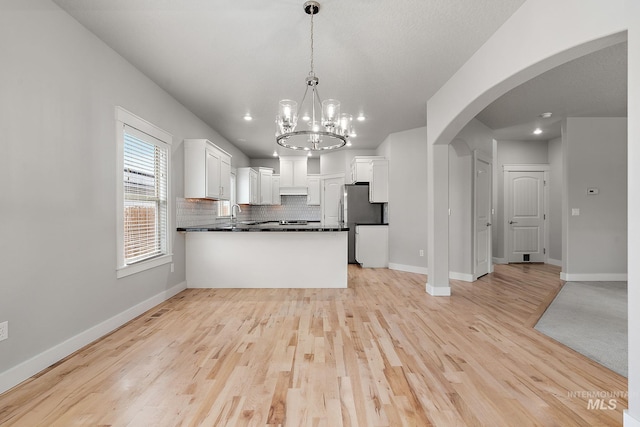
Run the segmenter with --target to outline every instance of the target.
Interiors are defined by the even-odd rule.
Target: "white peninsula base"
[[[347,232],[186,232],[186,279],[188,288],[347,288]]]

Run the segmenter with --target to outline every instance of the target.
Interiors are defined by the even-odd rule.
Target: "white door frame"
[[[548,257],[546,250],[549,245],[549,228],[548,224],[549,206],[549,178],[550,164],[503,164],[503,178],[504,182],[503,189],[503,208],[502,206],[503,220],[504,258],[508,264],[510,249],[510,244],[509,233],[510,229],[507,217],[508,207],[510,203],[511,196],[507,190],[508,186],[508,172],[543,172],[544,180],[543,193],[544,235],[544,262],[547,263]]]
[[[473,154],[473,163],[472,167],[473,179],[473,211],[472,220],[473,224],[472,231],[472,246],[473,244],[472,257],[473,266],[472,268],[474,282],[478,278],[476,269],[477,253],[477,178],[476,161],[479,160],[483,161],[489,164],[492,171],[493,169],[493,165],[492,158],[483,152],[474,149]],[[492,273],[493,271],[492,229],[490,229],[488,235],[488,260],[489,264],[488,269],[488,273]],[[489,173],[490,183],[489,194],[490,198],[488,206],[493,207],[493,172]],[[494,223],[493,214],[493,209],[490,208],[491,210],[489,217],[491,220],[492,228]]]

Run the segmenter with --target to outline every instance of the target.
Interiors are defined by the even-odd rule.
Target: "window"
[[[118,255],[117,277],[122,277],[164,264],[172,261],[169,234],[169,187],[170,153],[171,135],[121,108],[116,108],[118,144]]]

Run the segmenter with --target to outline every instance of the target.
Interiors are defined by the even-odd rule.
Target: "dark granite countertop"
[[[355,223],[354,225],[359,226],[387,226],[390,224],[386,223],[366,223],[368,222],[361,223],[357,222],[359,223]]]
[[[263,222],[245,221],[239,221],[235,223],[221,223],[215,224],[184,227],[178,227],[176,231],[187,232],[334,232],[347,231],[350,229],[345,225],[340,224],[332,225],[323,225],[319,222],[308,222],[305,224],[281,224],[276,221]]]

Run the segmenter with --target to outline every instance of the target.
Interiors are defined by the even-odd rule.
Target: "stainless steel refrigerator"
[[[378,224],[383,223],[383,203],[369,203],[369,184],[344,185],[340,202],[339,212],[341,215],[341,221],[345,223],[349,228],[348,235],[348,263],[352,264],[356,263],[355,254],[355,225]]]

